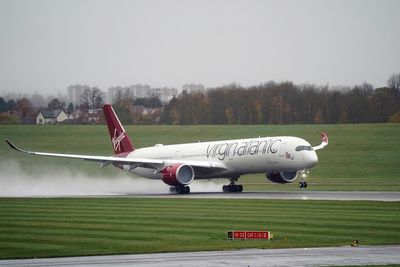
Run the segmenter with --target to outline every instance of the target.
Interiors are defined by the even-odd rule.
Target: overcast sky
[[[278,81],[289,80],[298,83],[312,83],[322,85],[354,85],[367,81],[376,87],[384,85],[391,74],[400,70],[400,1],[392,0],[295,1],[219,0],[158,0],[129,1],[115,0],[0,0],[0,92],[66,92],[66,87],[77,83],[98,86],[105,91],[109,86],[145,83],[155,87],[166,86],[179,88],[186,83],[201,83],[208,87],[236,82],[246,86],[257,84],[271,80]]]

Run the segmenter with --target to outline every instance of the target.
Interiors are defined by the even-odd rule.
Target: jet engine
[[[266,173],[266,178],[271,181],[271,182],[284,184],[293,182],[297,177],[299,173],[298,171],[293,171],[291,172],[280,172]]]
[[[183,164],[176,164],[174,165],[168,166],[161,171],[162,177],[163,182],[171,186],[185,186],[191,183],[194,179],[194,172],[193,168],[189,165]]]

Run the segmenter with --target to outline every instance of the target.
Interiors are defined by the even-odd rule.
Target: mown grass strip
[[[142,199],[120,198],[59,198],[47,199],[0,199],[0,258],[17,258],[132,253],[166,252],[246,248],[269,248],[317,246],[336,246],[349,245],[352,239],[358,239],[363,244],[400,244],[400,203],[350,201],[317,201],[210,199]],[[271,230],[276,238],[272,241],[230,241],[225,238],[226,230]]]

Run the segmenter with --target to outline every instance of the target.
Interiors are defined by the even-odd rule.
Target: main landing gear
[[[175,187],[170,187],[170,193],[185,194],[189,194],[190,192],[190,187],[188,186],[173,186]]]
[[[243,187],[244,186],[240,185],[234,183],[238,180],[239,176],[235,176],[237,177],[233,177],[229,178],[231,182],[230,183],[229,185],[223,185],[222,189],[224,193],[225,192],[241,192],[243,191]]]

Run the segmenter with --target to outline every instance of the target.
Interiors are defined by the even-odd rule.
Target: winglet
[[[322,132],[321,135],[321,144],[312,148],[315,150],[318,150],[323,148],[328,145],[329,141],[327,133]]]
[[[22,152],[29,153],[29,152],[19,148],[10,141],[11,140],[5,139],[5,142],[13,149],[17,151]]]

